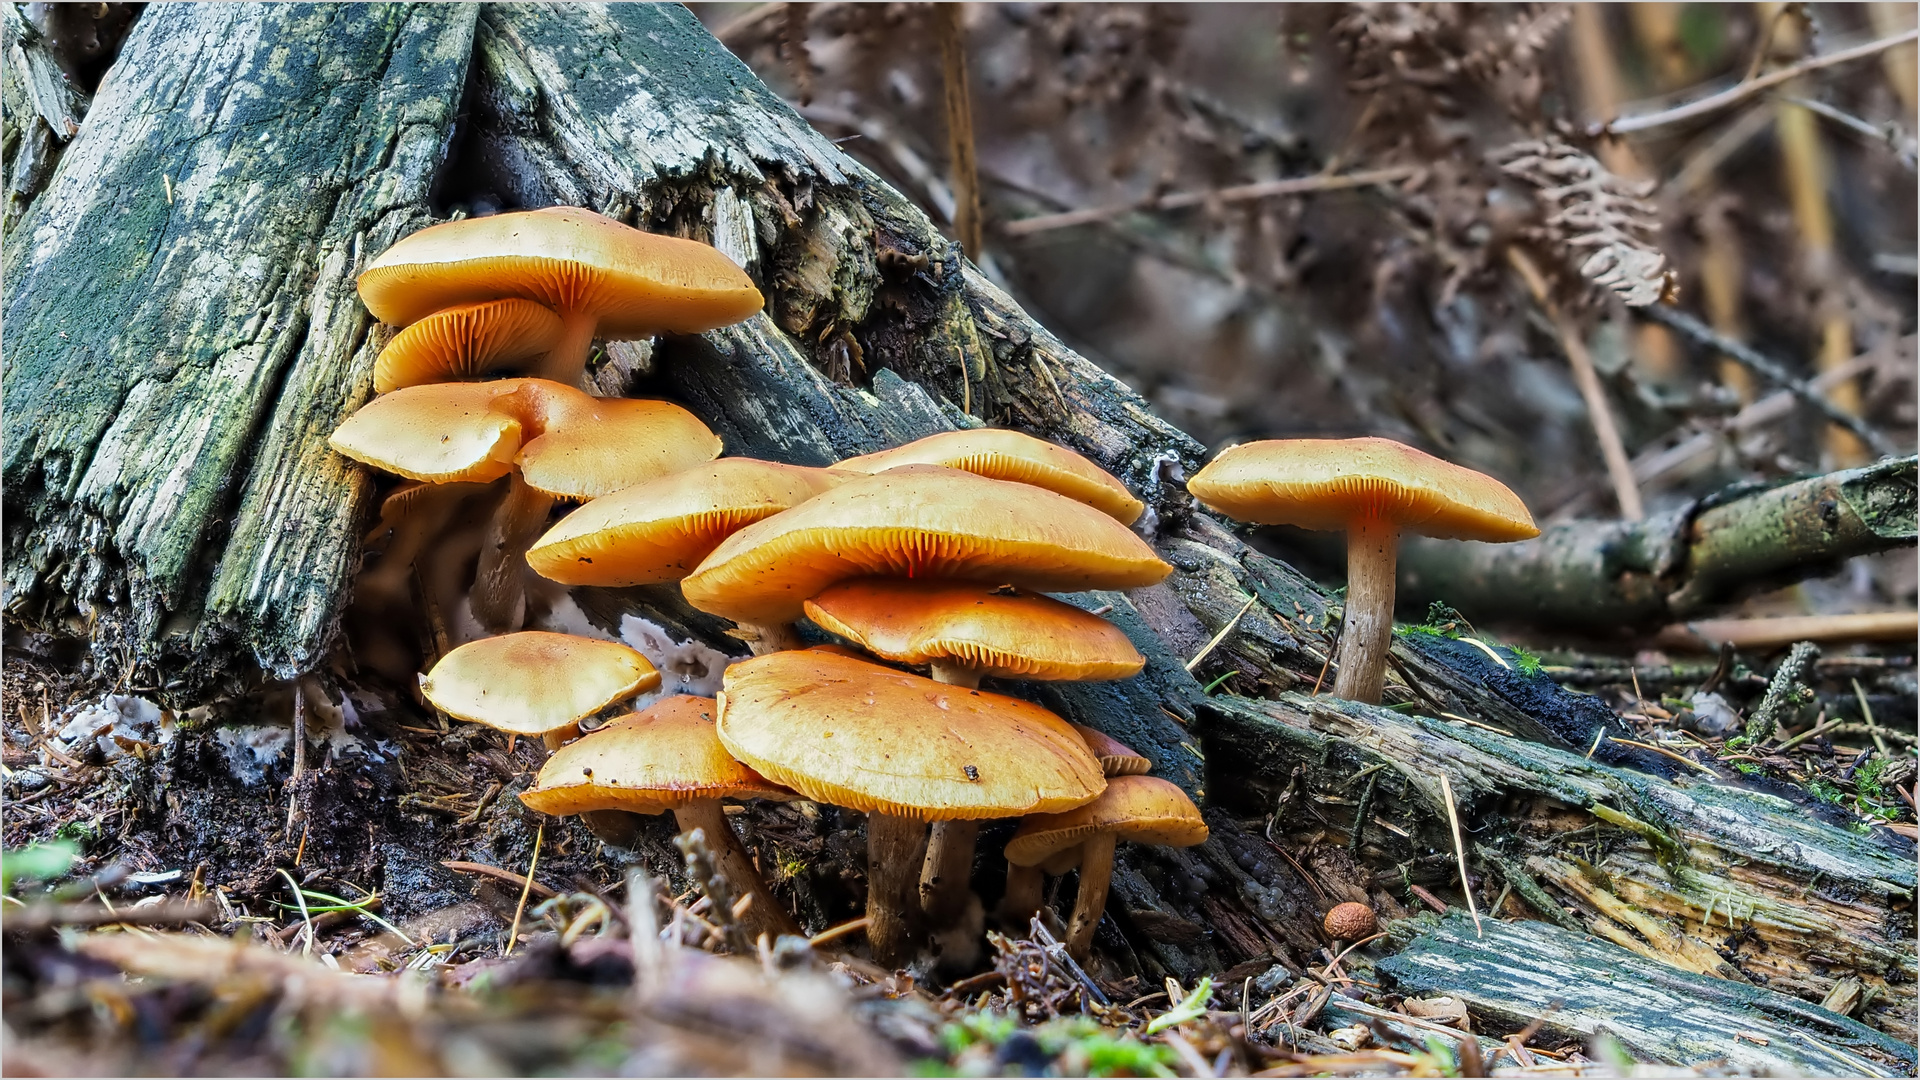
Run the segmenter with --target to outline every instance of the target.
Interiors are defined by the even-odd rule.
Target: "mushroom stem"
[[[538,376],[558,382],[575,389],[581,389],[593,339],[597,330],[598,316],[590,311],[562,309],[557,312],[561,318],[561,329],[558,337],[537,371]]]
[[[1381,700],[1388,652],[1391,645],[1398,529],[1394,523],[1376,515],[1353,522],[1348,529],[1348,583],[1346,607],[1335,664],[1338,670],[1332,691],[1337,697],[1376,705]]]
[[[618,847],[630,849],[634,847],[644,820],[643,816],[634,812],[615,809],[583,811],[579,817],[593,835],[603,842]]]
[[[1043,901],[1044,871],[1038,866],[1020,866],[1009,862],[1008,867],[1006,888],[998,913],[1003,929],[1018,934],[1025,931],[1033,916],[1037,914]]]
[[[496,634],[517,630],[524,622],[526,600],[523,577],[526,570],[525,553],[539,536],[553,502],[552,497],[528,485],[517,468],[511,471],[508,494],[489,523],[487,535],[481,547],[471,599],[472,613],[481,626]]]
[[[948,820],[935,823],[931,829],[927,854],[921,871],[919,903],[932,930],[944,930],[965,912],[979,825],[977,821]],[[982,675],[977,669],[949,661],[933,660],[930,665],[932,679],[940,683],[972,689],[978,688]]]
[[[919,886],[921,907],[932,929],[943,930],[965,911],[979,826],[977,820],[946,820],[934,823],[931,829],[927,854],[922,867]]]
[[[868,938],[874,960],[886,967],[898,968],[911,960],[919,927],[915,868],[919,867],[927,828],[923,822],[874,810],[868,814]]]
[[[725,815],[719,799],[704,799],[690,802],[673,810],[681,833],[702,829],[719,870],[734,887],[751,895],[754,899],[741,919],[750,940],[764,932],[774,939],[782,935],[800,935],[800,929],[786,910],[772,894]]]
[[[757,624],[741,623],[737,626],[742,633],[738,636],[746,642],[752,654],[758,656],[803,648],[803,644],[793,623]]]
[[[974,689],[979,687],[983,674],[976,669],[950,661],[934,660],[930,662],[930,676],[934,681]]]
[[[1094,933],[1103,913],[1110,885],[1117,833],[1100,831],[1084,840],[1076,903],[1069,924],[1067,944],[1069,955],[1078,961],[1085,961],[1089,954]]]

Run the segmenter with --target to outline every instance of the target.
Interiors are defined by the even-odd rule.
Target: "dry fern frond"
[[[1491,157],[1503,173],[1531,184],[1545,214],[1539,235],[1575,264],[1583,277],[1616,293],[1628,306],[1646,306],[1672,296],[1677,289],[1677,276],[1650,238],[1661,229],[1653,206],[1645,199],[1652,191],[1652,183],[1636,184],[1611,173],[1598,160],[1562,140],[1551,138],[1513,143],[1494,151]]]

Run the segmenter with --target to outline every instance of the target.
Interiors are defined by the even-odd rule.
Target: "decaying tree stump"
[[[281,679],[312,668],[335,646],[374,487],[365,472],[325,450],[325,435],[368,396],[380,332],[352,293],[358,268],[398,237],[461,206],[585,205],[642,227],[711,241],[752,272],[770,298],[766,312],[736,327],[656,344],[642,389],[682,400],[724,437],[727,452],[817,465],[947,428],[991,421],[1061,441],[1122,477],[1151,507],[1140,526],[1177,571],[1167,583],[1128,594],[1089,594],[1149,657],[1144,675],[1115,685],[1004,684],[1141,749],[1162,775],[1211,800],[1214,840],[1191,850],[1121,851],[1100,947],[1147,977],[1304,962],[1319,950],[1320,887],[1252,830],[1271,827],[1309,858],[1347,862],[1349,889],[1385,898],[1405,881],[1445,888],[1454,866],[1431,776],[1446,769],[1477,843],[1468,858],[1553,908],[1538,914],[1660,950],[1658,919],[1680,949],[1662,961],[1820,998],[1841,977],[1887,987],[1867,1019],[1907,1038],[1913,958],[1895,945],[1912,927],[1912,859],[1751,792],[1674,776],[1668,760],[1596,737],[1628,734],[1606,707],[1437,637],[1401,635],[1383,709],[1304,696],[1324,671],[1340,609],[1324,591],[1197,512],[1181,485],[1206,452],[1112,376],[1065,347],[959,255],[922,212],[811,129],[678,6],[499,5],[155,6],[143,17],[51,177],[14,225],[5,264],[5,575],[11,619],[88,636],[102,670],[164,671],[177,698],[260,671]],[[723,648],[725,627],[660,590],[577,590],[580,607],[605,624],[628,612]],[[1784,941],[1764,958],[1714,952],[1724,917],[1764,937],[1768,919],[1813,927],[1827,950],[1817,962]],[[1447,713],[1512,734],[1454,728]],[[1543,834],[1502,836],[1508,821]]]

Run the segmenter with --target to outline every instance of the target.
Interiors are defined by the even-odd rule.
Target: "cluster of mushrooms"
[[[469,593],[476,621],[495,634],[451,649],[421,680],[422,693],[447,714],[546,742],[552,752],[522,801],[547,814],[673,813],[682,832],[703,831],[720,870],[749,901],[740,915],[751,934],[797,933],[723,814],[721,800],[811,800],[865,813],[868,848],[868,943],[877,962],[902,965],[943,935],[977,933],[981,907],[970,880],[981,821],[1017,818],[999,918],[1019,928],[1040,909],[1043,874],[1080,873],[1067,948],[1084,959],[1103,911],[1117,841],[1183,846],[1203,842],[1208,830],[1190,799],[1129,748],[1022,699],[980,689],[982,680],[1113,680],[1138,674],[1144,659],[1107,620],[1045,594],[1151,586],[1172,570],[1130,527],[1145,507],[1118,480],[1078,454],[1012,430],[952,431],[820,469],[720,455],[720,440],[688,412],[667,402],[593,397],[578,389],[591,341],[707,330],[754,314],[763,301],[743,271],[709,246],[645,233],[581,209],[557,208],[442,224],[407,237],[373,262],[359,282],[369,310],[402,329],[377,360],[374,399],[337,430],[331,444],[345,455],[420,483],[395,497],[423,498],[429,486],[506,482]],[[1394,538],[1401,529],[1488,540],[1535,534],[1523,505],[1499,483],[1382,439],[1254,443],[1225,452],[1189,485],[1205,504],[1241,520],[1348,529],[1353,571],[1336,692],[1377,701],[1391,627]],[[528,571],[564,587],[677,583],[691,606],[733,621],[755,655],[726,669],[718,698],[671,696],[582,733],[584,721],[661,684],[645,656],[621,643],[521,629]],[[804,647],[795,626],[801,619],[845,643]],[[479,379],[530,362],[540,377]],[[555,499],[584,503],[549,525]]]

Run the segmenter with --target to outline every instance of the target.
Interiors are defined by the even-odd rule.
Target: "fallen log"
[[[1588,936],[1538,922],[1484,921],[1479,930],[1463,914],[1451,913],[1442,920],[1419,919],[1418,936],[1377,967],[1406,996],[1449,995],[1464,1002],[1472,1014],[1521,1028],[1540,1021],[1543,1032],[1583,1039],[1609,1035],[1637,1060],[1693,1067],[1717,1063],[1755,1075],[1912,1076],[1917,1066],[1915,1048],[1845,1017],[1775,991],[1681,971]]]
[[[1612,631],[1627,628],[1651,629],[1688,619],[1744,595],[1830,572],[1844,559],[1916,543],[1916,458],[1908,457],[1770,487],[1740,486],[1640,522],[1578,522],[1548,528],[1538,539],[1503,545],[1445,543],[1412,538],[1403,543],[1399,565],[1402,604],[1415,607],[1441,599],[1474,620],[1530,624],[1555,630]]]
[[[1447,775],[1469,848],[1465,854],[1483,904],[1491,906],[1488,884],[1496,880],[1537,918],[1604,939],[1663,965],[1819,1001],[1844,978],[1859,978],[1879,995],[1864,1011],[1865,1022],[1906,1042],[1913,1042],[1915,849],[1912,842],[1881,829],[1864,836],[1809,797],[1803,802],[1690,772],[1665,780],[1457,721],[1290,692],[1271,702],[1215,696],[1202,705],[1197,726],[1210,761],[1234,763],[1207,773],[1211,799],[1243,814],[1275,814],[1274,827],[1301,848],[1336,843],[1391,878],[1459,895],[1447,804],[1437,777]]]

